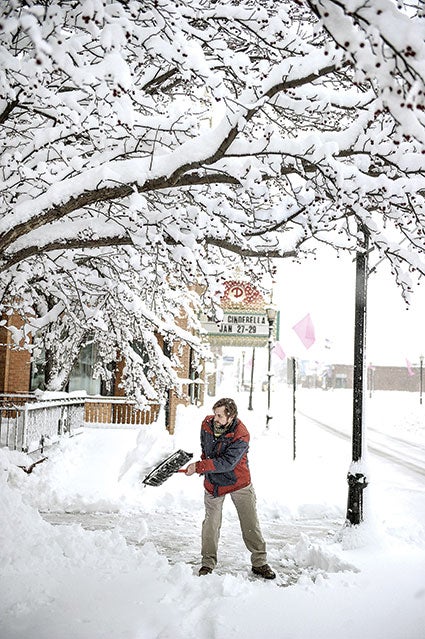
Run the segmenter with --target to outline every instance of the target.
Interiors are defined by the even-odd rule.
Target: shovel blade
[[[179,450],[172,454],[155,467],[143,480],[143,484],[151,486],[158,486],[162,484],[175,473],[193,457],[193,454],[183,450]]]

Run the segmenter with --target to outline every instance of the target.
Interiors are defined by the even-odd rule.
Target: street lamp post
[[[266,425],[266,429],[268,429],[270,421],[272,417],[270,413],[271,399],[271,379],[272,375],[271,368],[272,342],[273,344],[273,329],[274,323],[276,318],[277,310],[273,305],[269,305],[266,309],[268,324],[268,360],[267,383],[267,406]]]
[[[359,230],[363,236],[363,240],[356,254],[356,288],[355,311],[354,357],[353,378],[353,422],[352,445],[352,467],[357,468],[362,460],[364,444],[363,438],[365,386],[366,323],[367,305],[368,254],[368,233],[359,226]],[[347,478],[349,486],[347,509],[347,522],[352,525],[359,525],[363,520],[363,492],[368,484],[367,479],[361,470],[357,472],[350,469]]]
[[[250,382],[249,401],[248,406],[248,410],[253,410],[253,406],[252,401],[253,397],[254,377],[255,352],[255,346],[252,351],[251,366]]]
[[[423,367],[424,357],[422,354],[420,357],[420,404],[422,404],[423,386]]]
[[[293,429],[293,460],[297,459],[296,458],[296,397],[297,375],[297,362],[295,357],[291,359],[291,366],[292,388],[293,390],[292,399]]]

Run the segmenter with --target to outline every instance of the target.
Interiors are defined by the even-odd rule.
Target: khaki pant
[[[251,562],[253,567],[258,567],[267,563],[266,546],[260,528],[256,508],[256,498],[253,484],[229,494],[236,508],[240,523],[243,540],[248,550],[251,554]],[[213,569],[217,562],[217,554],[222,518],[222,511],[225,495],[218,497],[214,497],[209,493],[205,491],[204,499],[205,507],[205,518],[202,525],[202,565]]]

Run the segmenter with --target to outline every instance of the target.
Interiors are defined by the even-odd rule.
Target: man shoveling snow
[[[199,571],[201,576],[211,573],[217,562],[217,554],[222,518],[222,512],[225,496],[229,493],[237,511],[244,542],[251,555],[252,569],[253,573],[267,579],[273,579],[277,576],[267,563],[266,545],[261,532],[256,507],[256,498],[251,479],[247,456],[250,436],[246,427],[237,416],[237,406],[233,399],[224,398],[217,401],[213,406],[214,414],[206,417],[201,424],[201,460],[187,465],[186,474],[190,476],[196,473],[204,475],[204,488],[205,518],[202,525],[202,565]]]

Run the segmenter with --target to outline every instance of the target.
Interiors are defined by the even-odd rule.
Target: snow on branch
[[[4,310],[16,309],[25,320],[40,320],[32,348],[50,353],[52,378],[59,380],[77,351],[69,336],[74,332],[79,347],[90,339],[96,344],[100,374],[110,377],[110,363],[126,350],[129,360],[125,383],[135,393],[135,378],[152,395],[174,385],[177,360],[164,358],[152,342],[159,337],[173,347],[186,341],[199,351],[197,312],[205,304],[213,314],[221,284],[231,274],[235,263],[254,279],[273,267],[273,260],[308,252],[318,241],[354,252],[357,247],[357,221],[367,225],[372,248],[391,264],[395,280],[407,298],[413,280],[424,274],[425,222],[425,26],[420,4],[387,0],[354,3],[348,0],[233,0],[221,4],[211,0],[147,0],[143,4],[93,0],[87,3],[17,0],[0,8],[0,253],[1,297]],[[144,356],[156,372],[151,380],[141,368]],[[146,344],[142,360],[131,352],[136,342]],[[189,319],[189,331],[179,329],[181,312]],[[62,312],[49,322],[49,310],[60,306]],[[56,338],[64,347],[57,355],[51,347]]]

